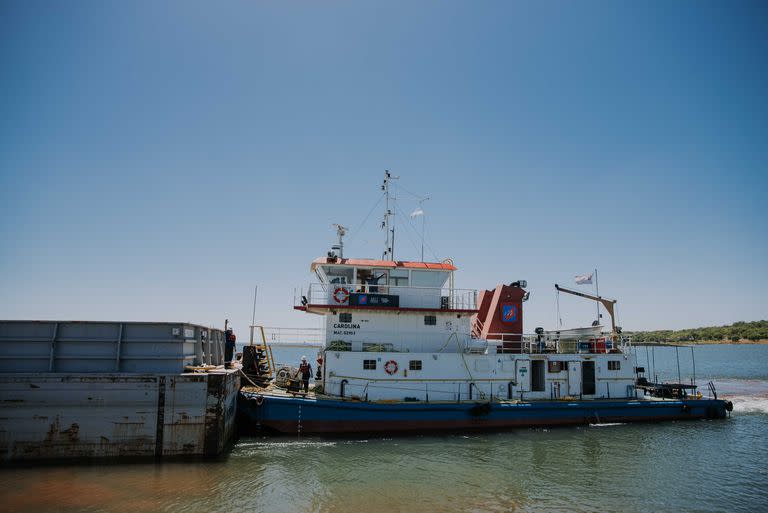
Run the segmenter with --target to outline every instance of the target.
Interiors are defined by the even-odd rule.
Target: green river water
[[[695,512],[768,511],[768,346],[709,346],[696,349],[697,379],[714,379],[721,393],[734,401],[736,411],[727,420],[631,425],[597,425],[574,428],[524,429],[498,433],[328,439],[316,437],[241,438],[229,455],[219,461],[154,464],[150,463],[21,467],[1,469],[0,511],[36,512],[105,511],[143,512],[147,511],[192,512],[225,511],[303,512],[328,511],[376,513],[383,512],[460,511],[484,512],[509,511],[629,511],[686,511]],[[655,370],[662,378],[677,376],[677,360],[673,349],[655,349]],[[684,377],[690,374],[690,355],[680,353]],[[639,364],[645,365],[645,350],[641,349]]]

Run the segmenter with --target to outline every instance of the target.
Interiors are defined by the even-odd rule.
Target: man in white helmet
[[[309,382],[312,370],[311,366],[308,362],[306,356],[301,356],[301,363],[299,367],[299,371],[301,374],[304,391],[305,393],[309,391],[308,390]]]

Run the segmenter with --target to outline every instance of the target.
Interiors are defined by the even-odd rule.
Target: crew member
[[[236,345],[236,336],[231,328],[228,328],[225,332],[225,368],[232,368],[232,362]]]
[[[304,391],[305,393],[308,392],[308,388],[312,370],[311,365],[307,361],[306,356],[301,356],[301,363],[299,367],[299,371],[301,375]]]
[[[315,377],[316,382],[322,378],[322,373],[323,357],[321,353],[317,358],[317,369]]]

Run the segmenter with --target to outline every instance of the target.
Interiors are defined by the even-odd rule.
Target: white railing
[[[264,327],[266,341],[270,344],[305,346],[322,346],[325,340],[325,333],[323,329],[317,328],[296,328],[274,327]]]
[[[553,339],[546,335],[511,333],[489,333],[487,339],[473,338],[470,333],[464,333],[456,331],[444,332],[440,338],[419,331],[389,330],[367,330],[363,333],[352,335],[335,335],[331,332],[327,333],[324,328],[306,328],[264,327],[265,340],[270,345],[321,347],[333,351],[372,352],[451,353],[461,352],[479,354],[495,354],[499,353],[522,354],[539,354],[546,353],[567,354],[608,353],[617,349],[624,353],[628,352],[630,341],[628,337],[622,337],[621,342],[612,342],[609,334],[594,338],[585,337],[578,339]]]
[[[567,354],[590,353],[607,353],[617,350],[623,353],[628,351],[630,339],[624,336],[618,341],[612,341],[610,334],[603,334],[597,337],[571,338],[552,338],[550,334],[539,335],[535,334],[489,333],[485,340],[488,353],[514,353],[533,354],[548,353]]]
[[[320,305],[343,306],[350,304],[350,295],[355,294],[368,294],[390,296],[397,296],[399,307],[406,308],[473,310],[477,309],[477,291],[473,289],[464,289],[432,287],[401,286],[360,284],[338,284],[312,283],[304,294],[298,297],[296,304]],[[371,299],[366,298],[369,305]]]

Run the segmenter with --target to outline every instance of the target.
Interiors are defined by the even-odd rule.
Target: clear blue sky
[[[292,310],[293,289],[309,283],[309,263],[333,243],[333,221],[357,228],[376,200],[383,169],[391,169],[407,190],[432,197],[426,204],[429,246],[441,257],[453,257],[460,269],[458,286],[481,288],[525,278],[533,295],[526,307],[526,331],[556,323],[553,283],[572,283],[573,275],[599,268],[601,293],[619,298],[620,322],[626,329],[680,328],[768,318],[768,8],[766,2],[220,2],[5,2],[0,11],[0,318],[180,320],[219,325],[229,316],[243,336],[250,319],[254,284],[260,286],[257,317],[268,325],[314,325],[316,319]],[[379,256],[383,243],[378,213],[350,240],[347,256]],[[560,300],[565,325],[589,324],[593,306],[575,298]],[[396,258],[417,258],[417,249],[400,225]],[[416,204],[401,190],[402,210],[409,213]]]

